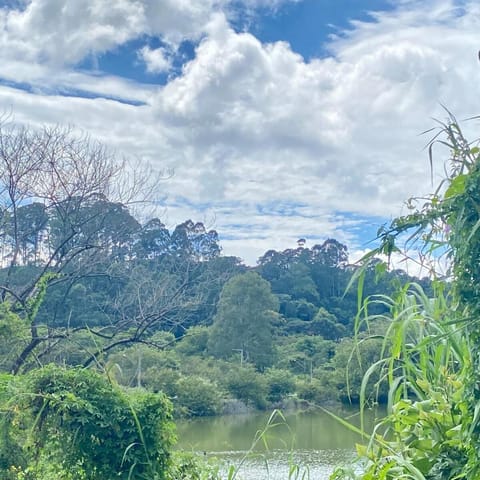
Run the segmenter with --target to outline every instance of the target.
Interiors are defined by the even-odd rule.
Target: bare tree
[[[32,136],[27,129],[18,126],[15,130],[7,129],[0,123],[0,198],[2,202],[2,221],[3,239],[10,233],[10,247],[6,252],[9,268],[5,287],[2,292],[2,300],[5,300],[8,289],[13,268],[17,265],[20,249],[18,215],[18,209],[32,198],[34,194],[32,187],[37,181],[37,177],[41,169],[41,162],[36,154]],[[5,257],[1,260],[5,262]]]
[[[17,372],[29,357],[35,356],[38,347],[69,336],[70,330],[54,331],[39,326],[36,317],[38,306],[37,298],[49,283],[69,281],[75,276],[88,275],[87,265],[94,265],[98,257],[105,254],[106,248],[112,248],[112,239],[103,234],[108,215],[112,209],[124,209],[131,203],[147,200],[158,184],[157,177],[147,170],[132,169],[124,159],[119,159],[103,145],[69,128],[57,127],[45,127],[37,130],[10,123],[6,117],[0,120],[0,232],[2,277],[0,281],[0,297],[3,302],[8,300],[29,324],[30,333],[23,349],[13,362],[12,371]],[[26,233],[22,229],[20,212],[27,206],[40,203],[39,212],[46,213],[49,222],[38,222],[38,228],[33,232],[35,245],[35,261],[28,280],[18,283],[13,282],[14,273],[21,264],[27,262],[28,256],[25,252]],[[81,258],[81,273],[75,267]]]

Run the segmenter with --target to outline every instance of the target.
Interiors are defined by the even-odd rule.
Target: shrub
[[[181,376],[180,371],[169,368],[160,368],[152,366],[147,369],[142,375],[143,381],[143,385],[149,390],[156,392],[164,392],[168,397],[173,397],[176,395],[177,389],[176,385]]]
[[[296,390],[298,398],[306,401],[310,403],[318,405],[328,400],[336,399],[336,392],[328,389],[317,379],[314,378],[309,381],[302,380],[297,382]]]
[[[10,397],[1,394],[2,410],[7,413],[2,417],[1,428],[0,456],[3,460],[0,466],[1,478],[31,478],[37,480],[60,478],[67,480],[101,480],[119,478],[139,479],[146,478],[162,480],[169,464],[170,452],[174,438],[170,404],[164,395],[134,391],[125,391],[111,384],[106,377],[87,369],[63,369],[52,365],[34,371],[22,377],[11,378],[3,387]],[[9,457],[11,446],[15,446],[15,455]]]
[[[338,392],[339,399],[345,403],[358,403],[360,399],[361,388],[365,373],[368,371],[369,367],[379,361],[381,357],[384,345],[382,338],[370,337],[364,337],[360,343],[356,344],[354,339],[344,339],[338,344],[335,355],[331,360],[329,369],[320,370],[319,374],[325,387]],[[388,391],[388,382],[381,369],[377,369],[369,378],[365,390],[368,402],[386,402]]]
[[[209,334],[210,329],[205,326],[195,326],[188,329],[186,336],[180,341],[179,341],[175,347],[175,350],[184,355],[192,356],[193,355],[201,355],[206,351],[208,342]]]
[[[176,385],[176,398],[175,403],[178,404],[179,412],[185,416],[209,416],[217,414],[220,410],[221,398],[218,387],[209,381],[200,377],[189,376],[179,379]]]
[[[266,408],[266,396],[268,392],[268,389],[265,378],[260,374],[251,366],[244,366],[233,370],[225,377],[225,385],[228,391],[236,398],[243,401],[248,405],[252,405],[260,409]]]
[[[265,376],[267,383],[268,390],[267,399],[271,402],[277,402],[281,400],[291,393],[295,391],[295,382],[294,378],[290,372],[284,370],[276,369],[270,369],[266,372]]]
[[[145,373],[150,369],[179,369],[179,364],[175,354],[171,351],[160,350],[153,347],[141,345],[136,345],[109,355],[108,362],[109,369],[119,383],[126,386],[143,386],[146,379]],[[151,380],[150,376],[147,380]]]
[[[4,339],[8,339],[8,341],[3,340],[0,344],[0,371],[11,371],[13,364],[13,359],[17,357],[26,345],[29,333],[28,325],[16,314],[10,311],[10,308],[6,302],[0,302],[0,338]]]

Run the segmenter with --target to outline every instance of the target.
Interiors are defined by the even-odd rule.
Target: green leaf
[[[451,181],[450,185],[445,193],[444,198],[448,199],[454,196],[461,195],[465,192],[465,188],[467,176],[466,174],[460,174]]]

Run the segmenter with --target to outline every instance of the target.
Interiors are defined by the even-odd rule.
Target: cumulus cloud
[[[57,65],[76,64],[90,55],[100,55],[131,40],[147,35],[158,37],[175,48],[184,40],[198,40],[204,33],[205,27],[214,13],[221,11],[228,13],[234,9],[234,5],[241,5],[251,8],[257,8],[262,6],[275,7],[284,2],[296,0],[117,0],[110,2],[103,0],[28,0],[12,4],[18,8],[0,7],[0,46],[2,53],[12,59],[38,63],[48,63]]]
[[[214,17],[207,30],[209,34],[198,47],[195,58],[185,68],[182,76],[169,83],[152,104],[160,116],[170,118],[196,148],[192,159],[184,159],[190,172],[195,162],[202,162],[206,167],[194,194],[199,200],[212,189],[201,188],[210,182],[204,173],[210,171],[209,180],[217,185],[216,192],[220,199],[242,199],[260,203],[287,199],[315,205],[319,212],[344,210],[369,215],[389,215],[398,213],[403,201],[411,195],[424,193],[430,190],[428,164],[423,147],[429,139],[418,134],[432,125],[431,116],[444,118],[440,103],[447,105],[460,116],[470,116],[478,111],[478,100],[479,72],[475,57],[477,49],[478,7],[471,2],[460,13],[452,2],[416,2],[406,8],[376,15],[376,23],[356,22],[353,29],[331,43],[332,58],[306,62],[285,43],[263,45],[249,33],[235,33],[221,16]],[[290,218],[293,233],[291,238],[297,235],[298,229]],[[303,220],[303,224],[313,226],[317,219]],[[317,231],[329,232],[324,223]],[[222,177],[214,175],[219,169]]]
[[[209,34],[198,47],[195,59],[184,68],[184,74],[165,86],[154,105],[161,115],[174,119],[197,147],[197,152],[210,157],[213,150],[224,152],[223,168],[229,170],[229,178],[254,177],[262,183],[257,196],[266,188],[270,199],[275,193],[275,187],[268,189],[268,176],[273,168],[276,185],[281,184],[280,194],[295,197],[295,192],[314,201],[326,202],[330,208],[347,208],[377,215],[423,187],[427,164],[413,159],[421,157],[421,149],[428,139],[416,136],[430,125],[430,116],[440,114],[439,101],[456,111],[472,114],[466,92],[478,90],[478,71],[474,56],[476,21],[459,18],[452,10],[447,20],[443,9],[437,18],[420,9],[414,16],[410,10],[377,16],[377,24],[357,23],[354,30],[331,45],[336,57],[307,63],[284,43],[263,45],[249,33],[236,34],[220,16],[209,24]],[[309,184],[300,185],[308,175],[323,180],[321,189]],[[461,37],[461,50],[470,52],[470,56],[456,54]],[[262,162],[269,167],[259,172],[257,166]],[[234,182],[236,187],[245,188],[245,182]],[[234,187],[235,195],[242,194]]]
[[[172,62],[171,58],[167,49],[162,47],[152,49],[147,46],[142,47],[138,53],[140,58],[145,62],[147,71],[151,73],[158,73],[167,72],[171,68]]]
[[[213,14],[222,13],[229,17],[234,17],[241,12],[252,12],[259,8],[276,9],[286,3],[294,3],[303,0],[161,0],[144,0],[147,22],[150,33],[162,35],[164,40],[174,46],[186,39],[199,39],[204,35],[206,26],[210,21]]]
[[[85,0],[81,2],[74,0],[33,0],[25,4],[24,9],[0,9],[1,50],[12,58],[42,63],[71,64],[78,62],[90,54],[103,53],[139,35],[144,30],[144,7],[140,2],[125,0],[117,0],[113,2],[105,2],[101,0]]]
[[[146,19],[149,33],[155,35],[161,35],[164,41],[173,45],[177,45],[182,41],[186,39],[198,40],[204,32],[204,26],[208,23],[213,12],[220,10],[225,2],[222,0],[164,0],[161,2],[154,0],[145,0]]]
[[[393,12],[376,12],[374,22],[352,22],[352,28],[329,41],[330,57],[306,61],[285,42],[263,44],[249,32],[235,32],[229,21],[229,10],[238,2],[206,0],[116,2],[111,12],[101,8],[103,1],[75,2],[67,0],[33,0],[22,12],[0,10],[2,57],[8,47],[19,56],[16,62],[5,63],[5,76],[29,79],[57,90],[28,92],[0,86],[0,103],[13,107],[19,120],[76,123],[120,151],[165,168],[175,167],[175,176],[163,185],[161,209],[166,207],[169,225],[191,217],[213,223],[224,237],[225,252],[241,254],[244,245],[250,262],[268,248],[287,248],[300,237],[315,238],[334,236],[359,252],[364,246],[346,216],[338,212],[356,212],[359,216],[355,228],[362,229],[369,216],[389,216],[398,214],[404,199],[431,190],[428,157],[422,148],[429,139],[418,134],[433,125],[431,117],[444,118],[440,103],[447,105],[459,118],[479,114],[480,72],[477,59],[480,7],[474,2],[463,2],[460,10],[456,2],[443,0],[401,2]],[[167,71],[175,48],[185,37],[198,41],[193,58],[165,85],[140,85],[117,78],[94,75],[54,65],[71,63],[90,53],[105,51],[141,35],[158,36],[171,47],[169,51],[145,47],[139,52],[151,72]],[[137,101],[142,105],[123,105],[109,99],[73,98],[55,94],[62,86]],[[276,7],[279,3],[273,0],[243,0],[247,7]],[[87,17],[72,20],[85,5],[91,9]],[[65,34],[65,53],[52,22]],[[39,21],[49,11],[55,19],[47,26]],[[86,34],[76,44],[83,21]],[[22,59],[37,59],[37,63],[21,63]],[[67,9],[60,14],[60,4]]]

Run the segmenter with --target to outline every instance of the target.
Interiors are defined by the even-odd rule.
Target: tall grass
[[[430,479],[446,479],[463,478],[461,472],[468,459],[469,447],[462,424],[467,421],[469,410],[465,398],[466,383],[472,362],[469,338],[465,334],[464,327],[455,320],[455,314],[449,307],[441,288],[436,288],[434,297],[428,297],[419,284],[407,284],[395,298],[382,297],[382,303],[390,303],[390,315],[384,315],[382,320],[388,322],[383,339],[383,357],[368,369],[362,381],[360,399],[361,418],[367,406],[367,386],[373,373],[380,371],[380,381],[389,381],[387,416],[377,423],[365,444],[357,447],[363,473],[357,474],[338,467],[331,479]],[[361,321],[368,323],[379,318],[366,316]],[[360,428],[365,436],[364,423],[362,419]]]

